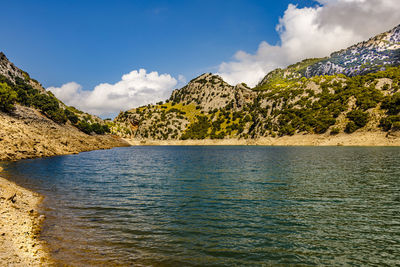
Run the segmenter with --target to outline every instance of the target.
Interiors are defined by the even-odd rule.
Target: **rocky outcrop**
[[[229,103],[234,100],[234,87],[225,82],[220,76],[214,75],[210,73],[206,73],[196,78],[191,81],[184,87],[178,90],[174,90],[170,98],[170,101],[178,103],[181,102],[188,104],[192,103],[200,107],[202,110],[207,112],[216,109],[221,108],[225,106]]]
[[[0,51],[0,75],[4,76],[5,77],[14,83],[15,83],[17,78],[19,78],[23,80],[34,88],[43,93],[46,91],[39,82],[35,80],[30,78],[29,74],[23,71],[17,67],[10,61],[8,59],[4,53]]]
[[[228,105],[232,105],[237,108],[243,107],[245,103],[253,102],[256,93],[244,84],[239,84],[235,86],[232,86],[225,82],[220,76],[209,73],[206,73],[192,80],[184,87],[178,90],[174,90],[169,100],[174,103],[183,103],[188,104],[192,103],[199,107],[202,111],[207,112],[217,109],[221,109]]]
[[[18,77],[22,79],[26,79],[25,78],[22,71],[18,68],[11,62],[8,59],[3,52],[0,52],[0,74],[6,77],[12,81],[15,82],[15,78]]]
[[[343,74],[350,76],[365,74],[384,69],[389,66],[396,66],[400,64],[400,25],[393,29],[372,38],[367,41],[359,43],[348,48],[331,54],[331,56],[307,67],[305,74],[306,77],[311,77],[321,75],[326,75]]]

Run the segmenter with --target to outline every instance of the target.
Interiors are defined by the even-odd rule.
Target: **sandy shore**
[[[23,188],[5,179],[0,177],[0,266],[49,266],[53,265],[51,261],[50,256],[43,241],[39,240],[40,227],[41,223],[44,219],[44,215],[39,215],[38,210],[38,206],[43,199],[40,195]]]
[[[213,140],[209,139],[201,140],[148,140],[126,139],[125,140],[132,145],[250,145],[273,146],[400,146],[400,134],[388,134],[384,132],[358,132],[351,134],[344,134],[344,133],[333,136],[329,135],[299,135],[279,137],[277,138],[267,137],[256,139],[231,139]]]

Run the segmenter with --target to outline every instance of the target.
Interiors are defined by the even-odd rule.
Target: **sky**
[[[284,67],[306,58],[327,56],[331,53],[390,29],[400,24],[400,6],[397,0],[283,0],[276,1],[236,0],[188,0],[177,1],[128,0],[30,1],[1,1],[2,32],[0,36],[0,48],[15,65],[26,71],[67,104],[102,117],[114,117],[120,111],[167,99],[173,89],[182,87],[190,80],[206,72],[216,73],[232,85],[243,82],[253,87],[271,70]]]

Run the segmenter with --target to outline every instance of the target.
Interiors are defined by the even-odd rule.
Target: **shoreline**
[[[46,242],[40,239],[41,226],[46,216],[39,214],[39,207],[44,197],[37,193],[22,187],[4,178],[0,177],[0,265],[35,266],[50,266],[54,265]],[[287,136],[275,138],[269,137],[265,137],[257,139],[229,139],[213,140],[209,139],[201,140],[143,140],[122,138],[119,144],[123,144],[123,140],[132,146],[245,146],[355,146],[400,146],[400,133],[389,134],[384,132],[358,132],[351,134],[339,134],[334,136],[328,135],[301,135]],[[107,149],[110,144],[108,144],[103,147],[97,147],[97,149]],[[70,154],[74,153],[64,151],[61,155]],[[94,149],[83,149],[79,152],[89,151]],[[12,160],[22,159],[27,157],[16,157]],[[0,175],[3,170],[0,166]]]
[[[153,140],[149,139],[145,140],[131,139],[125,138],[124,140],[133,146],[240,146],[244,145],[257,146],[400,146],[400,133],[389,134],[385,132],[357,132],[352,134],[348,134],[342,133],[334,136],[326,134],[324,135],[318,135],[314,134],[287,136],[273,138],[271,137],[264,137],[256,139],[215,139],[193,140]]]
[[[39,207],[44,197],[37,193],[22,187],[0,176],[0,265],[5,266],[49,266],[53,265],[49,251],[45,242],[40,239],[41,226],[46,216],[39,214]]]

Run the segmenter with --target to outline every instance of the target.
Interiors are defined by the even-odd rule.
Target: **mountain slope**
[[[4,54],[0,52],[0,160],[8,160],[75,153],[89,150],[110,148],[116,146],[123,146],[127,145],[123,140],[106,135],[98,135],[94,133],[104,134],[109,128],[106,122],[95,116],[80,111],[72,107],[68,107],[55,97],[52,93],[45,90],[40,83],[30,77],[28,73],[21,70],[8,60]]]
[[[400,100],[399,83],[400,77],[399,38],[400,26],[394,29],[369,40],[333,54],[330,58],[304,60],[285,69],[278,69],[271,72],[252,90],[244,85],[230,86],[219,77],[211,74],[204,74],[194,79],[186,86],[173,92],[170,99],[164,104],[150,105],[123,112],[115,119],[115,123],[126,126],[125,135],[141,140],[153,139],[157,140],[249,138],[272,137],[300,134],[316,134],[335,135],[341,133],[350,134],[354,132],[378,132],[387,131],[389,135],[396,135],[400,127]]]
[[[346,49],[331,54],[330,58],[323,60],[308,67],[305,73],[305,77],[311,77],[319,75],[330,75],[342,73],[348,76],[360,75],[384,69],[389,66],[395,66],[399,65],[400,59],[400,25],[387,32],[381,34],[364,42],[354,45]]]

